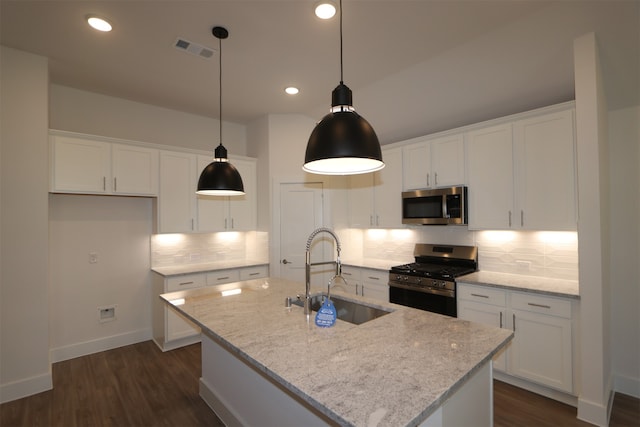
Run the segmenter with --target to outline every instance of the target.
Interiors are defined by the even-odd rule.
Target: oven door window
[[[457,317],[456,298],[449,297],[431,294],[390,286],[389,293],[390,302],[414,308],[454,317]]]

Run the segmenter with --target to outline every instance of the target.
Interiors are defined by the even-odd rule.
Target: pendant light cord
[[[340,0],[339,3],[340,10],[339,13],[340,38],[340,84],[343,84],[343,37],[342,30],[343,32],[342,17],[342,0]]]
[[[222,42],[220,37],[219,39],[219,145],[222,146],[222,46]]]

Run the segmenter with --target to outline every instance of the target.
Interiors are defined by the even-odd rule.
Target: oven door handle
[[[453,298],[455,298],[455,291],[446,290],[429,288],[430,287],[420,287],[401,284],[394,282],[388,282],[389,287],[393,287],[410,290],[423,293],[432,294]]]

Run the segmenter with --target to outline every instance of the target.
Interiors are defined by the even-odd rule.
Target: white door
[[[304,284],[305,278],[305,262],[306,242],[309,235],[317,228],[323,226],[323,208],[322,183],[280,183],[280,253],[281,277]],[[318,250],[312,252],[312,263],[316,261],[322,253]],[[302,293],[305,288],[301,288]]]

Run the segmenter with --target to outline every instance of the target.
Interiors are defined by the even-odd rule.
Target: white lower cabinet
[[[346,282],[346,292],[386,302],[389,302],[388,287],[388,271],[379,270],[347,266],[342,266],[342,275]]]
[[[153,282],[153,338],[157,345],[164,351],[170,350],[200,341],[200,329],[189,320],[169,308],[159,297],[160,293],[177,292],[176,298],[180,298],[179,292],[202,287],[213,287],[235,282],[254,279],[268,276],[268,266],[264,265],[206,272],[166,277],[154,273]]]
[[[540,385],[571,394],[574,394],[573,375],[573,304],[571,299],[460,283],[458,283],[458,318],[514,330],[514,339],[494,360],[494,368],[505,373]]]

